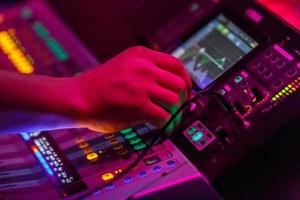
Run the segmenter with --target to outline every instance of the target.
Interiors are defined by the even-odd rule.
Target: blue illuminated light
[[[22,136],[25,141],[31,140],[30,139],[30,137],[28,133],[21,133]]]
[[[36,147],[34,147],[32,148],[36,156],[40,162],[46,170],[49,175],[53,175],[53,172],[45,160],[42,155]]]

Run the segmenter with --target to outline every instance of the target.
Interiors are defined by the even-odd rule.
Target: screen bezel
[[[224,6],[215,11],[209,16],[208,16],[206,20],[200,22],[194,27],[186,34],[179,38],[178,45],[170,49],[169,48],[169,53],[172,53],[190,38],[194,36],[200,29],[207,25],[213,20],[220,15],[224,16],[244,32],[258,43],[258,45],[243,57],[235,63],[227,68],[224,72],[219,75],[210,83],[204,88],[200,88],[196,82],[192,80],[193,85],[193,89],[196,91],[207,89],[220,82],[221,77],[227,77],[228,73],[233,70],[237,65],[241,65],[246,64],[246,62],[260,51],[266,44],[269,39],[251,23],[251,21],[244,16],[237,15],[234,11]]]

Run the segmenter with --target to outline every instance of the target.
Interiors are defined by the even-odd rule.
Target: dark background
[[[87,47],[102,61],[103,61],[111,57],[129,47],[139,43],[139,38],[154,32],[162,25],[174,16],[180,9],[189,4],[193,0],[90,0],[86,1],[80,0],[48,0],[49,4],[53,7],[70,27],[80,38]]]

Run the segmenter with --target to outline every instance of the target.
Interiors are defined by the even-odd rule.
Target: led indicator
[[[246,71],[242,71],[241,74],[242,77],[247,78],[248,77],[248,73]]]
[[[141,138],[135,137],[137,138],[132,138],[134,139],[129,140],[129,144],[132,145],[136,144],[140,142],[141,142]]]
[[[145,148],[146,148],[147,145],[144,143],[139,143],[135,145],[134,145],[133,149],[137,151],[141,150]]]
[[[45,160],[42,155],[37,148],[38,147],[32,146],[32,149],[35,155],[43,166],[45,170],[46,170],[49,175],[53,175],[53,172]]]
[[[83,151],[85,155],[88,154],[89,154],[94,152],[92,148],[88,147],[88,148],[83,149]]]
[[[114,178],[114,175],[113,174],[109,172],[110,173],[106,173],[101,176],[102,180],[104,181],[108,181]]]
[[[90,145],[86,142],[79,144],[79,146],[82,150],[83,149],[89,146]]]
[[[89,154],[85,157],[89,160],[93,160],[98,158],[98,154],[94,152]]]
[[[37,21],[33,23],[32,26],[33,29],[40,38],[45,41],[45,42],[48,47],[56,57],[59,61],[64,61],[68,59],[69,57],[68,53],[63,48],[56,39],[53,38],[47,28],[40,22]]]
[[[234,80],[236,84],[237,83],[240,83],[243,79],[243,77],[241,76],[236,76]]]
[[[1,31],[0,34],[0,47],[2,51],[6,54],[8,58],[13,64],[16,68],[18,72],[22,73],[27,74],[33,73],[34,68],[31,62],[24,53],[23,51],[25,51],[23,47],[20,47],[20,41],[17,40],[14,35],[15,30],[11,30],[7,31]]]
[[[138,135],[134,132],[130,132],[125,135],[125,139],[129,140],[130,139],[131,139],[137,136]]]
[[[193,125],[190,129],[189,127],[188,134],[190,135],[194,134],[197,130],[198,129],[194,126]]]
[[[25,141],[31,140],[30,139],[30,137],[28,133],[21,133],[22,136]]]
[[[197,142],[202,138],[203,134],[202,132],[197,132],[197,133],[193,135],[192,140],[195,142]]]
[[[229,85],[225,85],[224,88],[227,92],[230,92],[231,91],[231,87]]]
[[[134,129],[131,128],[126,129],[120,131],[121,134],[125,134],[130,132]]]

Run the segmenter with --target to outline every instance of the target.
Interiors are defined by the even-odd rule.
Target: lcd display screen
[[[253,39],[240,28],[222,14],[220,14],[199,30],[176,49],[173,51],[172,55],[181,59],[194,82],[202,89],[203,89],[211,83],[242,58],[256,47],[258,46],[258,42]]]

